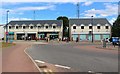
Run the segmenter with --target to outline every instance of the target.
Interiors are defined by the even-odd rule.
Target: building
[[[51,38],[49,39],[62,38],[62,33],[63,25],[61,20],[22,20],[24,21],[20,20],[22,21],[12,21],[8,23],[8,35],[9,33],[8,37],[10,41],[11,39],[16,40],[20,40],[24,39],[28,38],[27,39],[29,38],[33,40],[37,38],[40,39],[45,39],[47,37]]]
[[[76,40],[78,37],[78,40],[83,41],[92,41],[92,39],[93,37],[93,40],[98,41],[105,38],[110,38],[111,36],[111,25],[106,18],[81,18],[79,19],[69,19],[69,25],[70,31],[69,32],[71,41],[72,40]],[[93,35],[92,33],[93,31]]]
[[[4,38],[4,25],[0,25],[0,39]]]

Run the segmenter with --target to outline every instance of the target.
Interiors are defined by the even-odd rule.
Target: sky
[[[76,7],[77,2],[79,2],[80,18],[91,18],[92,15],[95,18],[107,18],[110,23],[112,24],[116,19],[118,15],[118,0],[109,0],[107,1],[101,0],[101,2],[96,1],[92,0],[94,1],[89,0],[89,1],[84,0],[80,1],[76,0],[55,0],[57,1],[49,0],[5,0],[3,1],[2,1],[0,5],[1,5],[0,8],[0,16],[1,16],[0,20],[0,24],[6,24],[6,20],[7,10],[9,10],[8,16],[8,20],[9,22],[13,20],[56,20],[57,18],[57,17],[61,16],[65,16],[69,18],[77,18],[77,5]]]

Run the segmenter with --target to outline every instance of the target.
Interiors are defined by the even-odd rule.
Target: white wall
[[[89,29],[89,26],[84,26],[84,29],[81,29],[81,26],[76,26],[76,29],[73,29],[73,26],[71,26],[71,34],[79,34],[83,33],[84,34],[88,34],[90,30],[91,32],[92,30],[92,29]],[[111,26],[109,26],[109,29],[105,29],[105,26],[101,26],[101,29],[97,29],[97,26],[93,26],[93,30],[93,33],[96,34],[111,34]]]
[[[0,25],[0,38],[1,40],[4,36],[4,27]]]

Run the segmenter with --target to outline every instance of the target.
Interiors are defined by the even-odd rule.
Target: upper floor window
[[[30,29],[33,29],[33,26],[30,26]]]
[[[109,29],[109,26],[105,26],[106,29]]]
[[[76,29],[76,26],[73,26],[73,29]]]
[[[53,26],[53,29],[57,28],[55,27],[57,26]]]
[[[18,29],[18,26],[16,26],[16,29]]]
[[[100,29],[100,26],[97,26],[97,29]]]
[[[27,28],[25,27],[27,26],[23,26],[23,29]]]
[[[11,26],[9,26],[9,29],[11,29]]]
[[[89,26],[89,29],[92,29],[92,26]]]
[[[48,29],[48,26],[45,26],[46,29]]]
[[[84,29],[84,26],[81,26],[81,29]]]
[[[41,28],[41,26],[38,26],[38,28]]]

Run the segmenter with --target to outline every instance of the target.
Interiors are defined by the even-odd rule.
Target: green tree
[[[56,19],[58,20],[62,20],[63,22],[63,37],[69,37],[69,19],[65,16],[60,16]],[[67,28],[68,28],[68,29],[67,30]]]
[[[120,37],[120,15],[119,15],[116,20],[113,24],[112,29],[112,37]]]

